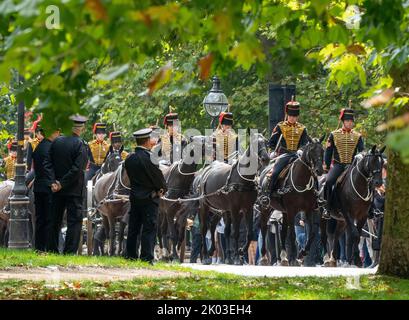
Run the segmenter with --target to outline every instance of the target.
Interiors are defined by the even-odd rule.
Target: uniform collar
[[[298,122],[293,123],[295,124],[290,123],[287,119],[286,121],[286,124],[293,127],[297,126],[297,124]]]
[[[343,133],[351,133],[352,131],[352,129],[347,129],[342,127],[341,129]]]

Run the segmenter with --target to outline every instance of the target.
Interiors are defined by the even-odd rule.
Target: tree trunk
[[[383,239],[382,240],[380,263],[378,273],[396,276],[405,278],[409,278],[409,165],[403,163],[397,152],[390,150],[388,152],[388,174],[384,223]],[[409,69],[407,65],[406,68],[401,68],[392,72],[395,87],[401,87],[401,91],[405,92],[409,92]],[[389,108],[389,119],[408,111],[403,110],[399,111],[395,108]]]

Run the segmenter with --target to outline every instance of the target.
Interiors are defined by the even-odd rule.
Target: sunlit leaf
[[[165,66],[161,67],[158,71],[150,80],[148,84],[148,95],[152,95],[152,93],[160,88],[169,81],[171,76],[172,70],[172,64],[170,60]]]

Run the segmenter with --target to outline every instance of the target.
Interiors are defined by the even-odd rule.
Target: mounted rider
[[[105,140],[106,132],[106,124],[102,123],[95,123],[93,128],[93,132],[96,138],[88,143],[90,154],[89,153],[90,163],[89,168],[87,172],[86,179],[87,181],[93,178],[96,173],[101,167],[105,159],[110,147],[109,143]]]
[[[17,161],[17,145],[18,147],[17,141],[10,141],[7,145],[9,152],[9,154],[4,160],[3,166],[5,167],[5,171],[7,179],[10,180],[14,180],[15,174],[15,165]]]
[[[234,131],[232,127],[234,123],[233,118],[233,112],[222,112],[219,117],[219,124],[217,129],[212,135],[213,139],[213,143],[214,153],[213,160],[217,160],[222,161],[226,163],[230,163],[237,157],[238,145],[238,135]]]
[[[272,169],[270,186],[271,194],[275,191],[277,180],[282,170],[290,163],[297,158],[297,150],[304,146],[311,140],[308,135],[306,127],[297,121],[300,113],[300,103],[292,99],[286,104],[285,109],[287,119],[278,123],[274,129],[271,137],[269,141],[269,146],[274,152],[272,156],[277,159]],[[285,190],[279,190],[277,194],[284,194]]]
[[[170,164],[181,159],[182,149],[187,145],[187,141],[184,138],[180,132],[180,123],[179,118],[177,113],[171,113],[173,112],[167,114],[164,118],[164,124],[167,131],[159,137],[158,144],[160,144],[159,157],[162,157]]]
[[[329,171],[326,180],[324,191],[324,195],[326,202],[326,207],[323,214],[324,218],[330,218],[331,215],[338,218],[342,218],[341,214],[336,211],[336,200],[333,194],[333,189],[339,177],[352,162],[356,154],[364,150],[364,142],[360,133],[353,130],[354,124],[354,110],[349,107],[341,110],[339,120],[343,123],[342,128],[332,131],[328,138],[324,158],[324,170]],[[330,169],[331,163],[332,161],[332,166]]]
[[[122,136],[121,132],[117,131],[113,131],[115,132],[110,132],[109,137],[111,144],[109,147],[109,150],[106,156],[106,158],[112,153],[116,152],[120,154],[122,161],[123,161],[127,158],[128,154],[128,152],[124,150],[124,148],[122,140]]]
[[[34,138],[29,140],[29,142],[27,152],[27,157],[26,162],[27,160],[27,171],[30,171],[32,167],[32,155],[35,150],[41,141],[45,138],[44,129],[40,126],[39,122],[40,122],[42,118],[40,116],[40,118],[33,122],[33,125],[31,129],[34,132],[35,136]]]

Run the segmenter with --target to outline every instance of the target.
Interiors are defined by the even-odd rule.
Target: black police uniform
[[[134,259],[138,258],[137,249],[137,239],[142,227],[140,260],[152,262],[154,258],[154,249],[157,226],[159,197],[155,196],[160,189],[166,190],[166,183],[162,173],[158,166],[153,163],[150,158],[151,153],[148,149],[138,146],[133,154],[129,155],[125,162],[125,168],[130,180],[131,188],[130,198],[131,206],[129,215],[129,219],[126,256],[128,258]],[[133,136],[137,136],[150,131],[142,131],[142,134],[138,131]]]
[[[42,251],[46,250],[48,234],[49,234],[49,224],[51,216],[52,194],[50,186],[52,182],[49,178],[53,175],[52,171],[53,169],[50,165],[49,156],[49,152],[52,142],[48,139],[43,139],[32,153],[31,156],[33,163],[33,167],[35,175],[34,186],[34,196],[36,220],[35,223],[35,248]]]
[[[64,253],[76,253],[78,249],[83,218],[82,212],[84,185],[84,173],[87,164],[88,158],[86,142],[79,136],[74,134],[71,136],[58,137],[51,145],[50,150],[50,159],[53,170],[50,181],[59,181],[62,187],[61,190],[53,194],[51,228],[50,232],[49,249],[51,251],[58,252],[58,238],[62,223],[64,212],[67,209],[67,231],[64,249]]]

